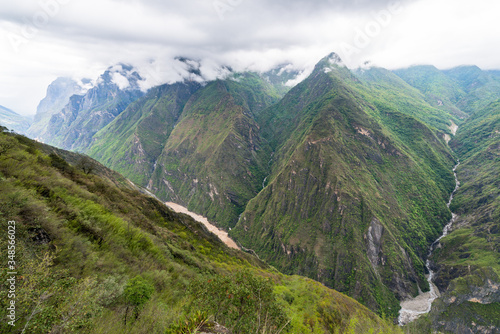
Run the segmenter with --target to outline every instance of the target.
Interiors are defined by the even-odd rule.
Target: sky
[[[13,1],[0,0],[0,105],[24,115],[33,115],[49,84],[58,77],[87,78],[94,80],[110,66],[120,63],[133,64],[144,79],[144,88],[180,80],[187,68],[174,59],[180,56],[198,61],[206,78],[213,79],[222,75],[221,66],[228,66],[237,71],[265,71],[281,64],[288,64],[306,75],[316,62],[331,52],[336,52],[348,67],[354,68],[368,62],[373,65],[392,69],[421,64],[430,64],[442,69],[462,65],[476,65],[484,69],[500,69],[500,35],[498,31],[498,14],[500,10],[500,1],[496,0],[275,0],[32,0]]]

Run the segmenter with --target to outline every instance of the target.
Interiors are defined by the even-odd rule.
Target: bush
[[[138,275],[132,279],[130,279],[126,285],[124,290],[124,294],[126,301],[128,305],[134,307],[135,318],[137,318],[142,307],[151,297],[155,290],[153,285],[142,277],[143,276]],[[126,312],[125,317],[125,323],[126,321],[128,311]]]
[[[221,275],[203,278],[196,280],[190,285],[189,290],[193,298],[190,306],[196,308],[209,315],[213,316],[214,320],[227,327],[234,333],[276,332],[285,327],[288,322],[283,310],[277,301],[273,291],[273,284],[267,279],[256,276],[246,269],[227,276]]]

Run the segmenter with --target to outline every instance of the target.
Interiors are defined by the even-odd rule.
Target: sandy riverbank
[[[237,245],[228,235],[228,233],[218,228],[209,222],[207,218],[192,212],[191,212],[186,208],[178,204],[171,202],[165,202],[165,204],[176,212],[186,214],[190,216],[197,221],[201,223],[211,232],[218,236],[221,241],[225,243],[228,247],[236,249],[241,249]]]

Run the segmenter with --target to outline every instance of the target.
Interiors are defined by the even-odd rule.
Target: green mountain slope
[[[393,72],[412,86],[420,90],[425,96],[427,102],[434,107],[447,112],[456,117],[462,119],[466,117],[465,113],[457,107],[462,99],[466,96],[466,93],[460,85],[444,73],[433,66],[429,65],[425,66],[415,66],[405,69],[396,70]]]
[[[30,120],[22,116],[7,108],[0,106],[0,125],[4,126],[19,133],[25,133],[28,128],[29,128],[30,124]]]
[[[186,105],[181,118],[170,135],[158,160],[151,181],[151,189],[161,198],[183,204],[193,211],[202,213],[212,220],[224,227],[233,227],[248,201],[260,191],[268,168],[267,161],[260,159],[258,152],[263,149],[260,142],[259,127],[253,117],[263,109],[276,102],[281,97],[273,86],[254,73],[244,73],[228,80],[212,82],[195,94]]]
[[[423,290],[427,285],[424,276],[423,262],[429,245],[450,216],[445,202],[454,185],[451,169],[453,160],[443,140],[430,128],[413,117],[403,114],[389,104],[380,105],[372,94],[372,87],[362,82],[346,68],[335,64],[338,60],[334,54],[320,61],[310,77],[292,89],[278,104],[263,111],[257,119],[262,128],[262,134],[273,152],[271,173],[267,179],[267,186],[248,204],[237,225],[231,232],[242,244],[254,250],[264,259],[284,272],[307,275],[348,294],[381,313],[395,316],[399,308],[398,300],[417,293],[417,282]]]
[[[246,204],[260,189],[268,167],[266,162],[259,160],[256,153],[260,148],[259,127],[254,120],[255,114],[278,100],[286,89],[283,84],[292,74],[286,72],[280,76],[276,72],[270,81],[266,76],[253,73],[233,73],[228,79],[211,82],[202,87],[196,83],[180,83],[153,88],[144,97],[133,103],[111,123],[95,135],[88,154],[152,191],[163,200],[170,200],[185,205],[191,210],[205,215],[226,227],[232,227]]]
[[[196,83],[177,83],[172,85],[165,85],[153,88],[143,97],[133,103],[111,123],[96,134],[93,138],[93,143],[88,152],[89,155],[125,175],[138,184],[146,186],[150,180],[156,161],[164,148],[165,144],[180,116],[186,103],[194,92],[201,87]]]
[[[461,66],[442,72],[445,74],[456,82],[467,94],[462,100],[458,102],[457,106],[464,111],[470,113],[485,108],[492,102],[496,101],[500,93],[500,80],[496,77],[476,66]]]
[[[458,216],[452,232],[441,240],[441,247],[434,252],[432,259],[438,271],[436,283],[445,295],[433,305],[431,316],[435,328],[447,333],[462,331],[482,332],[483,328],[500,328],[500,292],[498,288],[500,283],[500,127],[500,101],[497,101],[471,115],[470,119],[460,128],[455,139],[450,143],[462,161],[457,171],[461,185],[450,207]]]
[[[37,143],[22,136],[7,133],[2,130],[0,137],[0,222],[3,231],[16,231],[0,239],[0,247],[4,249],[15,244],[15,254],[10,252],[11,267],[3,267],[0,275],[3,282],[15,274],[15,297],[9,295],[9,283],[0,292],[0,315],[5,320],[8,314],[14,316],[7,308],[15,301],[15,323],[1,322],[0,329],[3,333],[42,333],[53,332],[78,333],[186,333],[202,326],[210,327],[213,319],[231,329],[234,333],[267,332],[283,329],[281,333],[400,333],[399,329],[387,323],[355,301],[316,282],[296,276],[284,276],[250,255],[228,248],[202,226],[187,216],[174,213],[156,199],[141,194],[122,177],[89,158]]]
[[[467,115],[485,107],[490,103],[497,100],[500,93],[500,81],[493,71],[484,71],[476,66],[462,66],[446,70],[439,70],[432,66],[415,66],[405,69],[395,70],[394,72],[409,84],[418,89],[425,95],[429,104],[439,109],[447,112],[460,119],[465,119]]]

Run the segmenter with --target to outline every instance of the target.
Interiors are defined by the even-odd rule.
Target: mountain
[[[71,96],[77,94],[83,94],[84,88],[74,80],[70,78],[59,77],[48,86],[45,98],[41,100],[37,108],[37,111],[34,117],[33,123],[27,131],[27,135],[32,138],[42,141],[48,136],[48,128],[51,117],[61,111],[66,104],[68,103]]]
[[[435,329],[444,332],[460,332],[471,331],[476,333],[483,332],[485,328],[498,330],[500,326],[500,264],[499,259],[500,243],[500,99],[472,114],[469,120],[458,130],[457,136],[449,143],[460,158],[461,163],[457,170],[457,175],[461,185],[454,198],[451,207],[452,211],[458,215],[451,233],[440,241],[440,245],[433,255],[432,260],[437,272],[436,283],[444,295],[433,306],[430,316]]]
[[[443,71],[447,76],[455,80],[468,95],[461,101],[460,101],[458,106],[467,112],[473,112],[479,109],[483,109],[491,103],[497,100],[500,93],[500,80],[489,73],[476,66],[461,66],[449,70]]]
[[[427,93],[424,86],[424,90],[420,90],[419,85],[409,84],[399,77],[400,71],[392,72],[382,68],[372,67],[368,69],[362,69],[355,71],[355,74],[371,88],[369,99],[376,99],[375,103],[382,109],[385,108],[395,109],[405,114],[416,118],[439,131],[445,137],[453,136],[453,124],[460,123],[461,117],[465,114],[450,104],[442,104],[441,99],[446,100],[442,97],[438,98],[434,95]],[[426,78],[433,77],[426,71],[417,71]],[[440,88],[436,91],[442,91],[445,89]]]
[[[265,73],[235,73],[227,67],[220,79],[210,81],[201,71],[201,63],[182,57],[177,59],[187,72],[183,81],[156,87],[122,105],[123,111],[106,119],[89,125],[78,138],[67,137],[67,145],[81,150],[153,193],[161,200],[179,203],[227,230],[245,250],[286,274],[305,275],[354,298],[383,317],[396,318],[402,301],[429,289],[425,264],[429,259],[436,277],[434,281],[443,295],[435,301],[431,313],[404,328],[411,333],[428,333],[432,330],[481,332],[484,325],[495,329],[498,309],[494,287],[498,285],[497,221],[498,217],[497,111],[500,92],[497,72],[466,66],[443,71],[431,66],[419,66],[393,71],[375,67],[349,70],[333,52],[321,60],[305,80],[291,88],[301,75],[286,64]],[[60,115],[89,114],[79,104],[84,97],[73,96]],[[456,183],[452,170],[458,157],[461,163],[457,171],[461,185],[449,210],[447,203]],[[434,244],[452,217],[456,222],[450,234]],[[106,103],[121,103],[104,93]],[[67,132],[65,122],[53,124]],[[434,250],[428,260],[430,245]],[[75,131],[82,126],[75,122]]]
[[[5,107],[0,106],[0,125],[4,126],[19,133],[25,133],[30,126],[31,120],[18,114],[11,110]]]
[[[399,76],[408,83],[418,89],[425,95],[428,102],[432,105],[440,109],[448,111],[460,119],[466,118],[468,114],[485,107],[490,103],[496,101],[500,93],[500,81],[493,71],[484,71],[476,66],[462,66],[446,70],[439,70],[432,66],[414,66],[409,68],[393,71]]]
[[[457,106],[467,93],[463,89],[457,82],[435,67],[428,65],[422,65],[420,66],[415,66],[405,69],[396,70],[393,72],[412,86],[420,90],[424,95],[427,102],[432,106],[447,112],[452,115],[460,119],[466,118],[467,114]]]
[[[40,114],[36,116],[37,120],[32,127],[39,129],[40,140],[49,144],[62,148],[80,151],[85,151],[90,144],[94,134],[109,123],[118,115],[132,102],[143,95],[139,84],[142,79],[131,65],[119,64],[109,68],[99,77],[94,86],[83,94],[70,95],[69,100],[65,99],[75,87],[71,82],[55,82],[53,89],[49,88],[47,97],[42,102],[40,108]],[[36,132],[33,130],[28,133],[33,136]]]
[[[395,316],[399,309],[398,301],[417,293],[418,288],[427,289],[423,265],[428,247],[450,216],[445,201],[453,187],[452,156],[443,139],[427,125],[386,105],[378,105],[368,86],[341,64],[338,56],[332,54],[319,62],[311,75],[293,89],[279,102],[261,112],[257,118],[264,141],[268,143],[272,153],[266,157],[272,159],[272,167],[263,190],[250,201],[234,229],[230,233],[242,244],[258,253],[261,258],[286,273],[306,275],[358,299],[371,308],[389,316]]]
[[[187,101],[202,85],[194,82],[182,83],[168,84],[153,88],[143,97],[132,103],[112,122],[96,134],[88,151],[89,155],[123,174],[138,184],[146,186],[150,180],[155,164],[165,145],[166,141],[177,122]]]
[[[88,152],[92,156],[152,191],[163,200],[173,201],[185,205],[192,211],[201,212],[224,227],[233,227],[248,201],[260,190],[268,163],[259,159],[256,153],[260,148],[259,137],[259,126],[254,119],[256,113],[279,100],[282,81],[271,83],[258,73],[243,73],[233,73],[228,79],[212,81],[203,86],[195,82],[187,82],[161,86],[153,89],[145,96],[134,103],[110,124],[94,136],[94,141]]]
[[[45,333],[49,332],[84,333],[186,333],[201,330],[212,333],[216,327],[234,333],[266,332],[299,333],[403,333],[400,329],[382,319],[354,300],[309,279],[281,274],[255,257],[227,247],[218,238],[189,216],[171,211],[161,202],[141,192],[125,178],[87,157],[39,143],[1,129],[0,139],[0,225],[15,238],[0,238],[0,247],[11,250],[9,266],[0,272],[1,278],[7,282],[15,282],[15,299],[6,288],[0,292],[0,315],[7,320],[0,323],[0,331],[14,333]],[[15,304],[15,314],[7,309]]]

